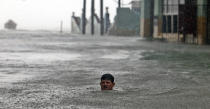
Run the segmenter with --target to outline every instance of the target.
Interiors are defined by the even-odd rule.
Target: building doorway
[[[186,42],[187,35],[191,35],[194,43],[195,41],[193,40],[197,37],[196,33],[197,35],[197,0],[186,0],[181,4],[179,6],[179,33],[183,34],[183,38],[182,41],[185,42]]]
[[[207,44],[210,44],[210,0],[207,0]]]
[[[154,27],[154,0],[151,0],[150,4],[151,2],[150,7],[151,5],[150,10],[150,35],[149,36],[153,37],[154,30],[153,25]]]

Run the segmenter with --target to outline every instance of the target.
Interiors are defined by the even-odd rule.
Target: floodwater
[[[171,43],[145,40],[141,38],[137,37],[84,36],[33,31],[34,32],[24,31],[0,31],[0,108],[5,109],[67,109],[209,109],[210,105],[210,46],[204,46],[175,43]],[[100,76],[105,73],[112,73],[115,77],[116,86],[113,91],[100,91]]]

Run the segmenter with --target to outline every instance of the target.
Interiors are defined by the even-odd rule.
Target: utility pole
[[[60,24],[60,33],[63,33],[63,21],[61,21]]]
[[[118,8],[121,8],[121,0],[118,0]]]
[[[177,27],[178,37],[178,41],[180,41],[180,29],[179,31],[180,21],[179,23],[180,19],[179,21],[180,16],[179,13],[180,15],[179,9],[180,11],[180,0],[178,0],[178,10],[177,23]]]
[[[101,24],[101,29],[100,27],[101,31],[101,35],[105,34],[104,33],[104,23],[103,10],[103,0],[101,0],[100,3],[100,10]]]
[[[84,0],[83,3],[83,7],[82,20],[82,33],[85,34],[86,32],[86,0]]]
[[[95,13],[94,10],[95,12],[94,6],[95,8],[94,3],[95,5],[94,0],[92,0],[91,5],[91,34],[94,35],[94,19]]]

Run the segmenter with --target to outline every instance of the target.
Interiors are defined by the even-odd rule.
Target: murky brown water
[[[187,45],[172,43],[163,43],[155,41],[146,41],[136,37],[116,37],[78,36],[66,34],[62,34],[41,32],[9,32],[1,31],[0,34],[0,86],[0,108],[17,109],[43,108],[58,109],[146,109],[208,109],[210,106],[210,77],[209,73],[210,69],[210,46]],[[100,91],[99,83],[100,77],[103,73],[112,73],[116,79],[116,86],[114,91]]]

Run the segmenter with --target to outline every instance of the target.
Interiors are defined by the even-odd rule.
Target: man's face
[[[116,83],[113,83],[109,80],[102,80],[100,84],[101,86],[101,90],[112,90],[115,84]]]

